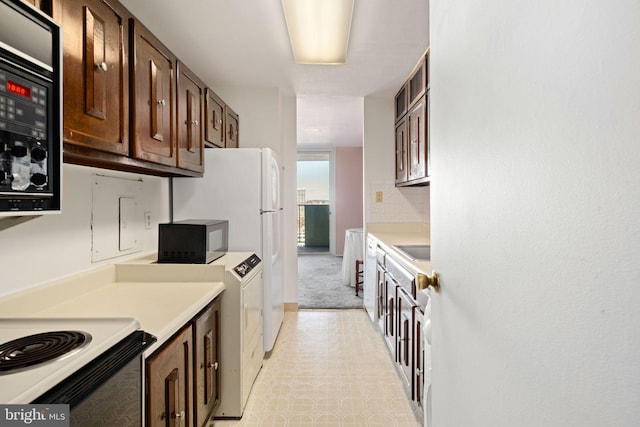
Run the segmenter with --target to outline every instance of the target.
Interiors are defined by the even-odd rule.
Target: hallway
[[[241,420],[215,420],[215,427],[306,427],[416,427],[420,425],[405,394],[401,382],[381,337],[372,324],[364,310],[304,311],[287,312],[276,344],[269,358],[265,359],[263,367],[255,383]]]

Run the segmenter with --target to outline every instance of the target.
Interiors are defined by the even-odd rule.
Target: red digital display
[[[27,87],[11,81],[7,79],[7,85],[6,85],[9,92],[28,98],[31,98],[31,89]]]

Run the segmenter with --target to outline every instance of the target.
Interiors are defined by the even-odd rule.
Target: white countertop
[[[392,225],[377,226],[373,224],[368,227],[367,237],[371,237],[375,239],[380,247],[388,254],[392,256],[395,261],[414,274],[420,273],[430,275],[432,271],[431,261],[421,261],[412,259],[393,247],[395,245],[430,245],[430,236],[428,226],[423,224],[401,224],[396,227]],[[430,298],[433,294],[431,288],[416,292],[421,292]]]
[[[395,232],[386,230],[384,231],[372,231],[368,232],[368,236],[376,239],[385,252],[393,254],[394,259],[400,263],[406,268],[410,270],[414,273],[430,274],[432,269],[430,261],[424,261],[414,260],[408,257],[404,254],[393,247],[393,245],[430,245],[430,241],[428,233],[420,232],[412,232],[404,230]]]
[[[41,317],[60,318],[130,317],[138,320],[142,329],[157,337],[157,341],[145,351],[145,357],[150,355],[224,290],[224,266],[183,264],[154,264],[136,261],[131,263],[105,266],[0,299],[0,317],[27,318]]]

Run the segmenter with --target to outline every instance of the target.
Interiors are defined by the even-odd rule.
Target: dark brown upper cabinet
[[[407,147],[408,131],[406,118],[402,118],[396,125],[395,132],[395,157],[396,161],[395,176],[395,183],[400,184],[405,183],[408,179],[408,152]]]
[[[130,25],[132,29],[133,40],[133,47],[132,94],[135,100],[132,104],[133,154],[135,158],[169,166],[177,167],[177,154],[174,124],[175,120],[175,71],[176,57],[148,30],[139,21],[131,20]]]
[[[225,122],[224,118],[225,108],[225,104],[211,89],[207,88],[206,91],[206,113],[205,136],[205,144],[212,147],[225,148]]]
[[[429,49],[426,50],[395,97],[395,186],[428,185],[430,181],[429,158],[429,119],[428,114],[429,80]]]
[[[227,104],[225,107],[225,125],[226,129],[225,140],[225,148],[239,148],[239,118],[238,114],[233,111]]]
[[[62,24],[64,45],[64,162],[109,169],[160,176],[201,176],[204,170],[203,155],[204,145],[221,148],[238,146],[239,116],[232,110],[147,29],[117,0],[25,0]]]
[[[429,175],[427,166],[428,160],[428,148],[427,139],[428,135],[427,124],[427,95],[421,98],[411,109],[408,114],[408,128],[409,132],[408,139],[408,181],[413,184],[426,182]]]
[[[405,83],[400,89],[397,93],[395,97],[395,104],[394,108],[395,114],[395,121],[397,122],[406,114],[408,105],[408,85]]]
[[[408,105],[410,106],[414,104],[419,98],[423,96],[426,90],[427,80],[426,82],[427,69],[425,59],[426,55],[418,64],[414,70],[408,81]]]
[[[179,168],[187,169],[198,172],[203,172],[204,168],[203,157],[204,140],[203,135],[204,112],[203,110],[205,87],[198,77],[193,73],[182,63],[178,60],[177,67],[177,90],[178,94],[177,101],[177,145],[178,149],[177,156]]]
[[[77,1],[65,0],[54,2],[52,12],[53,18],[62,23],[64,47],[64,139],[67,144],[81,146],[126,156],[129,152],[129,82],[128,59],[128,29],[130,14],[118,4],[99,0],[85,0]]]

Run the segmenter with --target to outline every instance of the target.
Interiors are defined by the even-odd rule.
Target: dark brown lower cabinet
[[[422,409],[424,402],[424,376],[425,372],[424,363],[425,359],[423,330],[424,322],[424,315],[418,306],[414,306],[414,313],[413,334],[414,340],[414,353],[413,357],[414,365],[413,375],[414,393],[414,399]]]
[[[386,297],[385,270],[383,265],[376,263],[376,284],[377,288],[376,317],[377,322],[379,327],[382,332],[385,328],[386,316]]]
[[[192,382],[193,376],[192,363],[193,359],[192,328],[189,326],[184,329],[173,339],[146,361],[146,378],[147,382],[146,395],[147,413],[146,426],[151,427],[181,427],[193,425],[192,398]]]
[[[195,427],[202,427],[214,413],[220,402],[219,385],[219,341],[220,301],[216,300],[193,321],[194,345],[194,395]]]
[[[414,355],[415,351],[414,332],[414,309],[417,307],[413,300],[403,288],[398,287],[397,306],[397,355],[396,359],[401,369],[401,377],[410,393],[411,398],[415,400],[414,373]]]
[[[220,299],[216,298],[196,316],[172,339],[165,344],[146,360],[146,427],[202,427],[211,419],[220,402],[219,346],[220,338]]]
[[[391,255],[379,247],[376,255],[377,265],[377,278],[378,284],[376,305],[377,323],[402,380],[408,396],[418,417],[422,418],[425,401],[425,357],[430,357],[424,352],[426,347],[423,331],[425,316],[423,309],[427,303],[423,297],[417,293],[414,273],[402,265]]]
[[[391,353],[393,360],[397,362],[397,350],[396,335],[397,331],[396,308],[397,295],[399,286],[390,275],[386,275],[385,280],[385,294],[386,298],[385,307],[385,326],[384,333],[385,341]]]

